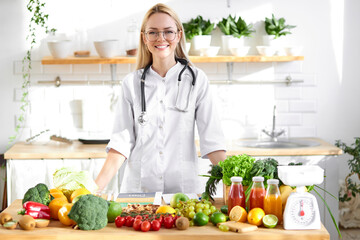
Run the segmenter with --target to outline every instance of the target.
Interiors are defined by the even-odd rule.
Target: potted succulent
[[[210,20],[204,20],[202,16],[198,15],[196,18],[192,18],[189,22],[183,24],[184,29],[186,38],[189,41],[191,41],[191,45],[193,52],[194,53],[198,55],[200,54],[200,49],[210,47],[211,39],[211,34],[214,29],[215,25],[215,24],[210,22]]]
[[[252,24],[248,24],[240,17],[239,16],[237,20],[235,15],[234,17],[230,15],[229,15],[227,18],[223,18],[217,25],[217,26],[221,31],[224,35],[222,36],[223,50],[224,53],[230,53],[229,49],[230,50],[235,49],[233,50],[240,49],[244,50],[249,49],[244,47],[244,41],[245,37],[251,37],[251,34],[255,31]],[[233,51],[232,51],[234,55],[240,54],[237,50],[237,54]],[[247,50],[245,53],[244,55],[246,55]]]
[[[285,19],[283,18],[278,18],[280,19],[275,18],[274,14],[272,14],[272,18],[265,18],[265,30],[267,34],[263,39],[264,45],[271,46],[279,46],[280,43],[279,43],[278,39],[282,36],[287,36],[285,35],[291,34],[290,29],[292,29],[296,27],[297,26],[291,25],[286,25],[285,23]]]

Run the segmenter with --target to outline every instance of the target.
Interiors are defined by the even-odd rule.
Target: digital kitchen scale
[[[293,166],[278,166],[278,175],[284,184],[291,186],[296,186],[296,192],[291,193],[287,200],[283,216],[283,223],[284,229],[291,230],[320,229],[321,225],[319,209],[315,196],[305,191],[304,186],[307,186],[315,184],[322,184],[324,177],[324,170],[318,166],[312,165],[297,165]]]

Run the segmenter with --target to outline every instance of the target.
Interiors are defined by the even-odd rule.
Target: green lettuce
[[[251,185],[252,180],[252,176],[250,173],[252,169],[254,164],[255,158],[249,156],[245,154],[241,155],[239,155],[231,156],[227,157],[224,161],[219,161],[219,165],[222,169],[223,176],[222,180],[225,185],[230,186],[231,182],[230,178],[234,176],[239,176],[243,178],[243,180],[242,185],[247,186]]]
[[[62,191],[67,198],[70,199],[70,197],[73,191],[80,188],[85,188],[91,192],[91,193],[95,193],[98,188],[98,187],[90,175],[88,171],[77,171],[69,167],[64,167],[55,171],[53,175],[53,179],[54,187]]]

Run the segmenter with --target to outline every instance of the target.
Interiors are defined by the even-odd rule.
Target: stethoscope
[[[189,67],[189,62],[185,59],[176,58],[176,61],[180,62],[184,66],[182,70],[180,72],[178,78],[178,90],[175,102],[175,108],[180,111],[185,112],[187,111],[189,103],[190,98],[190,94],[195,84],[196,80],[196,78],[194,72],[190,66]],[[177,105],[179,95],[179,91],[180,87],[181,77],[183,73],[188,68],[190,72],[192,77],[192,82],[190,91],[188,92],[187,103],[185,107],[186,108],[182,108]],[[144,125],[148,122],[148,118],[146,112],[145,88],[145,77],[148,71],[152,64],[148,64],[144,69],[141,78],[141,108],[141,113],[139,117],[138,116],[138,121],[140,125]]]

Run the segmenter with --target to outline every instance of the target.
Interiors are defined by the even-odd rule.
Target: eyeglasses
[[[151,42],[157,41],[157,40],[159,37],[160,33],[162,33],[163,38],[168,41],[173,41],[175,39],[177,32],[176,32],[172,30],[167,30],[165,31],[151,31],[145,32],[146,39]]]

